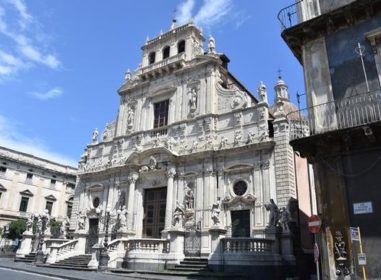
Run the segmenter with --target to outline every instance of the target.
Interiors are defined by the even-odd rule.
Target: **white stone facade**
[[[168,260],[176,263],[186,256],[187,232],[195,231],[200,235],[194,246],[199,248],[195,255],[211,258],[221,236],[233,237],[263,238],[270,219],[264,205],[272,199],[281,207],[287,206],[288,199],[296,196],[296,189],[292,148],[288,145],[289,137],[288,124],[281,106],[274,105],[276,114],[270,115],[266,87],[261,83],[258,89],[258,101],[227,69],[228,57],[216,52],[214,39],[210,37],[207,52],[203,50],[204,39],[202,33],[192,22],[180,27],[176,27],[143,45],[143,61],[134,73],[127,71],[124,84],[119,90],[120,102],[117,119],[106,127],[100,134],[95,130],[92,140],[81,157],[73,211],[71,226],[79,240],[85,237],[88,244],[90,231],[97,229],[98,243],[103,240],[106,231],[105,212],[111,213],[108,232],[116,235],[110,245],[110,266],[116,266],[134,240],[145,240],[145,244],[139,252],[134,246],[127,258],[131,263],[140,258],[141,262],[152,263],[153,253],[160,248]],[[168,100],[168,111],[161,126],[155,115],[157,109]],[[152,206],[155,212],[150,211],[150,195],[155,196],[153,191],[162,189],[162,197],[153,198]],[[240,213],[248,219],[237,219],[247,224],[241,227],[232,221]],[[78,253],[88,251],[83,240],[81,244]],[[169,240],[171,245],[167,252],[165,240]],[[157,225],[150,226],[151,217]],[[158,238],[164,242],[155,243]]]
[[[73,201],[77,169],[73,167],[57,163],[28,154],[13,150],[4,147],[0,147],[0,226],[2,227],[6,225],[11,221],[21,218],[27,219],[32,214],[38,215],[43,213],[47,206],[51,208],[51,216],[62,222],[66,218],[69,206],[69,212]]]

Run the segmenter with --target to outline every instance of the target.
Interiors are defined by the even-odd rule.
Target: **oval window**
[[[247,185],[246,182],[242,181],[239,181],[235,183],[233,187],[233,190],[236,195],[241,196],[246,193],[247,189]]]

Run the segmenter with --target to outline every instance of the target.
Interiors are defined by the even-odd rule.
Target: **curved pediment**
[[[233,165],[225,169],[224,171],[228,173],[231,172],[240,172],[252,169],[253,168],[255,168],[251,165],[247,164],[241,164],[237,165]]]
[[[151,156],[153,156],[158,159],[177,157],[179,155],[175,152],[171,151],[164,147],[156,147],[142,151],[135,151],[129,156],[125,162],[126,165],[137,165],[139,166],[145,164],[149,161]]]
[[[87,186],[87,191],[91,192],[102,191],[104,188],[103,184],[95,184],[93,185],[92,185],[88,187]]]

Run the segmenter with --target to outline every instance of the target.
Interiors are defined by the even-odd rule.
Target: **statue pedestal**
[[[92,256],[91,261],[87,264],[88,268],[97,269],[98,269],[99,265],[99,260],[100,250],[101,250],[103,246],[99,244],[95,244],[92,248]]]
[[[170,228],[167,232],[169,236],[170,244],[170,253],[169,251],[171,261],[169,261],[169,264],[179,264],[181,260],[183,260],[185,256],[184,253],[184,242],[185,230],[182,228]]]
[[[16,253],[16,257],[25,257],[25,255],[27,255],[31,253],[32,249],[32,243],[33,233],[31,232],[24,232],[20,247],[19,248]]]
[[[76,247],[77,254],[84,254],[86,250],[86,243],[88,235],[84,230],[82,232],[82,230],[78,232],[73,234],[74,239],[77,239],[78,241]]]
[[[210,236],[211,240],[211,252],[209,260],[209,265],[214,266],[219,270],[219,267],[222,266],[223,258],[223,252],[220,240],[225,237],[227,230],[223,228],[220,226],[213,226],[213,227],[209,229]]]
[[[265,238],[268,239],[274,240],[274,243],[272,249],[272,253],[277,254],[281,253],[280,252],[280,246],[279,242],[280,236],[280,228],[273,226],[268,226],[265,230]]]
[[[292,236],[290,232],[282,232],[280,235],[281,250],[282,258],[289,261],[295,261],[295,257],[293,253],[293,243]]]
[[[135,236],[135,232],[134,231],[122,230],[123,231],[118,231],[116,234],[116,238],[119,239],[124,238],[133,237]]]

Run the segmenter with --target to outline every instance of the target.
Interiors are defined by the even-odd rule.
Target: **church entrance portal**
[[[150,189],[145,190],[144,199],[144,209],[143,232],[143,237],[148,238],[161,238],[161,232],[164,228],[165,224],[166,200],[167,192],[167,187],[162,188]]]
[[[94,219],[89,219],[89,232],[86,245],[86,253],[88,254],[92,252],[92,247],[96,244],[98,243],[98,233],[99,219],[96,219],[92,218]]]
[[[241,210],[237,211],[231,211],[232,232],[232,237],[250,237],[250,210]]]

